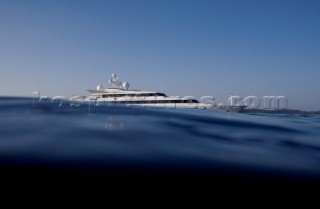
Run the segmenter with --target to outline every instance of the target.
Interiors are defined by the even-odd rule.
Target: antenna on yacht
[[[109,83],[112,87],[120,89],[127,90],[129,89],[129,83],[127,82],[121,82],[118,76],[114,73],[112,73],[112,77],[109,81]]]
[[[233,106],[233,93],[230,93],[231,97],[230,95],[230,105]]]

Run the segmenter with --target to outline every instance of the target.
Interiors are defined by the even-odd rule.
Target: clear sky
[[[97,84],[105,84],[113,71],[119,75],[121,80],[130,82],[131,88],[145,90],[160,90],[161,84],[166,95],[184,96],[191,95],[198,97],[210,95],[215,96],[217,102],[225,102],[231,93],[244,97],[249,96],[284,96],[288,98],[289,108],[320,111],[320,1],[316,0],[186,0],[64,0],[0,0],[0,95],[11,95],[32,96],[31,91],[40,91],[42,95],[54,96],[58,95],[69,96],[73,94],[87,95],[85,88],[95,88]]]

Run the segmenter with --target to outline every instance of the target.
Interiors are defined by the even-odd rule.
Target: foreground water
[[[252,115],[237,113],[229,113],[210,110],[176,109],[158,109],[130,108],[123,106],[104,107],[94,110],[87,107],[81,109],[68,106],[62,109],[49,102],[34,106],[33,98],[0,97],[0,167],[5,168],[12,166],[28,168],[37,166],[41,167],[97,169],[108,171],[115,171],[183,173],[231,173],[235,175],[246,173],[258,173],[265,176],[281,176],[287,178],[301,178],[319,180],[320,168],[320,117],[315,115]]]

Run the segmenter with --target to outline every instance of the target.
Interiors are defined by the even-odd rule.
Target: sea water
[[[31,98],[0,97],[0,168],[16,167],[59,168],[80,168],[85,170],[96,169],[107,171],[142,172],[159,172],[188,174],[193,173],[200,173],[205,174],[227,172],[237,175],[237,173],[257,173],[268,176],[302,177],[308,179],[319,180],[320,172],[320,117],[316,115],[253,114],[233,113],[210,110],[188,109],[151,108],[119,106],[105,106],[92,111],[92,107],[76,108],[69,106],[62,108],[56,104],[49,102],[35,105],[35,101]]]

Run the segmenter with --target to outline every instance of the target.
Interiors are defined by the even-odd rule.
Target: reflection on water
[[[124,122],[122,121],[116,121],[111,117],[109,117],[106,124],[106,127],[108,131],[119,131],[124,129]]]

